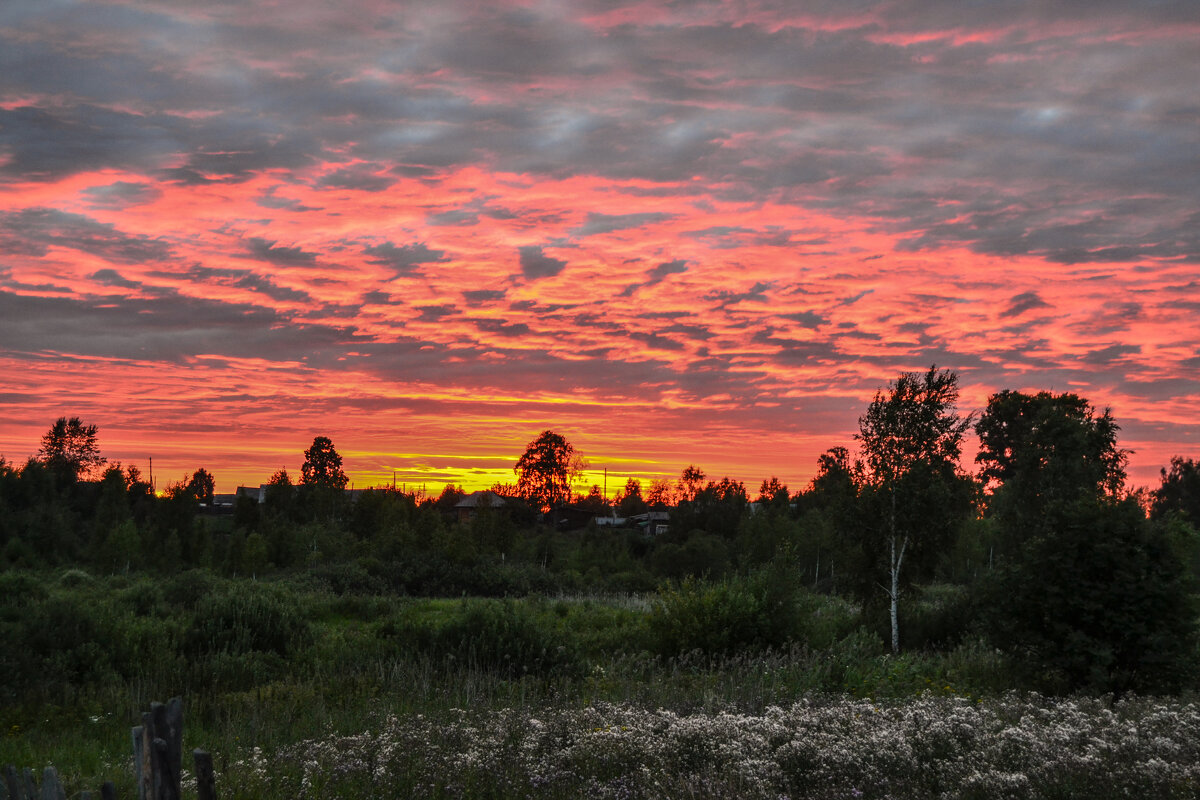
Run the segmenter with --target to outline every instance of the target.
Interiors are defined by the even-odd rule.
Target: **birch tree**
[[[958,468],[963,436],[971,421],[954,410],[958,395],[957,376],[953,372],[932,367],[924,374],[904,373],[884,391],[878,392],[859,422],[859,431],[854,437],[860,442],[862,483],[874,495],[876,515],[872,525],[881,533],[867,545],[876,551],[867,554],[874,563],[883,562],[884,583],[880,584],[888,600],[893,653],[900,651],[899,600],[911,572],[929,564],[962,514],[968,480]]]

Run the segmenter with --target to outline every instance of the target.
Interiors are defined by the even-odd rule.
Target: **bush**
[[[397,643],[403,650],[511,677],[527,674],[575,673],[581,669],[581,659],[574,641],[562,637],[550,624],[540,623],[535,613],[523,603],[510,600],[486,600],[472,599],[463,601],[448,619],[418,618],[410,609],[395,615],[380,628],[380,635]]]
[[[163,599],[174,608],[193,609],[204,599],[208,597],[218,590],[219,583],[218,579],[206,570],[198,569],[193,569],[181,573],[169,579],[163,585]]]
[[[385,593],[388,587],[386,579],[378,574],[373,574],[368,568],[381,569],[376,563],[369,563],[365,566],[357,561],[348,563],[323,565],[309,568],[309,573],[329,587],[329,590],[338,595],[354,594],[359,595],[376,595]]]
[[[286,598],[276,588],[257,584],[237,583],[229,586],[226,591],[203,598],[197,605],[191,624],[184,636],[183,649],[189,655],[204,657],[223,653],[236,655],[254,652],[273,653],[285,658],[303,651],[313,642],[313,634],[309,624],[299,613],[292,598]]]
[[[652,648],[666,656],[697,650],[709,654],[729,654],[740,650],[780,647],[803,632],[804,611],[811,611],[812,602],[800,602],[803,596],[785,569],[773,569],[748,577],[736,577],[717,582],[703,582],[690,577],[679,583],[669,583],[660,588],[649,618]]]

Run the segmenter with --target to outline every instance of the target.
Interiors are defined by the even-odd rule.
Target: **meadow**
[[[182,693],[185,704],[185,748],[203,747],[214,753],[219,791],[238,798],[427,796],[434,797],[1005,797],[1195,797],[1200,776],[1200,710],[1186,694],[1175,698],[1054,698],[1013,690],[1015,672],[1000,652],[969,636],[953,648],[888,653],[878,633],[864,627],[854,603],[801,589],[777,570],[720,581],[682,581],[645,594],[529,595],[517,598],[418,598],[332,585],[317,569],[259,581],[192,570],[172,576],[98,576],[77,569],[4,572],[0,577],[5,676],[0,763],[57,767],[71,793],[114,779],[122,796],[133,796],[128,731],[151,701]]]

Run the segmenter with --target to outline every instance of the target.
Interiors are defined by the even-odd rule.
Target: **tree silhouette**
[[[50,468],[73,481],[78,480],[106,462],[100,455],[97,443],[97,427],[93,425],[84,425],[78,417],[59,417],[43,437],[38,456],[40,460]]]
[[[212,506],[214,498],[215,479],[204,467],[195,471],[187,485],[187,490],[201,505]]]
[[[1170,459],[1170,472],[1165,468],[1161,469],[1161,486],[1152,492],[1151,516],[1157,520],[1172,512],[1180,512],[1192,526],[1200,530],[1200,463],[1176,456]]]
[[[1081,495],[1116,494],[1124,484],[1126,452],[1116,446],[1118,427],[1108,409],[1098,415],[1087,400],[1073,393],[1055,394],[1045,391],[1032,395],[1006,390],[990,396],[986,409],[976,425],[980,448],[975,460],[980,466],[980,476],[983,481],[1005,486],[1009,494],[1021,493],[1020,502],[1032,504],[1033,511],[1044,501],[1075,499]]]
[[[305,459],[302,465],[301,476],[301,485],[316,486],[329,489],[344,489],[348,482],[348,478],[342,468],[342,458],[335,449],[331,440],[324,436],[317,436],[310,447],[304,453]]]
[[[677,498],[678,502],[694,501],[704,486],[705,472],[693,465],[689,465],[682,470],[677,489]]]
[[[957,472],[963,435],[971,422],[953,410],[958,397],[957,375],[931,367],[925,374],[903,373],[885,393],[878,392],[859,422],[859,431],[854,437],[861,443],[866,487],[873,492],[882,542],[865,542],[875,559],[884,555],[891,626],[891,644],[893,652],[899,651],[898,602],[903,583],[907,582],[906,556],[910,562],[935,557],[943,540],[962,511],[955,499],[962,500]]]
[[[542,511],[548,511],[569,500],[572,481],[583,471],[584,463],[571,444],[563,436],[547,429],[528,445],[513,470],[518,476],[517,486],[519,494]]]

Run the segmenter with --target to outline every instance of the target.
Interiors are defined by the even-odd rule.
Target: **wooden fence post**
[[[144,727],[139,725],[131,729],[133,751],[134,755],[134,765],[135,783],[137,791],[137,800],[146,800],[143,779],[143,772],[144,766],[143,759]]]
[[[196,748],[193,753],[197,782],[198,800],[216,800],[215,781],[211,754]]]
[[[16,771],[12,764],[4,767],[3,780],[6,790],[6,795],[9,800],[20,800]]]
[[[41,791],[41,800],[66,800],[65,791],[57,775],[55,768],[51,766],[44,769],[43,773]]]
[[[181,697],[174,697],[166,703],[152,703],[150,711],[142,714],[142,724],[131,729],[137,800],[181,800],[183,711]],[[64,787],[53,765],[43,770],[40,792],[32,769],[6,765],[0,771],[0,800],[67,800]],[[215,781],[211,755],[197,748],[194,753],[199,800],[216,800]],[[100,800],[116,800],[115,785],[110,781],[104,783],[100,791]],[[93,792],[81,791],[78,800],[93,800]]]

